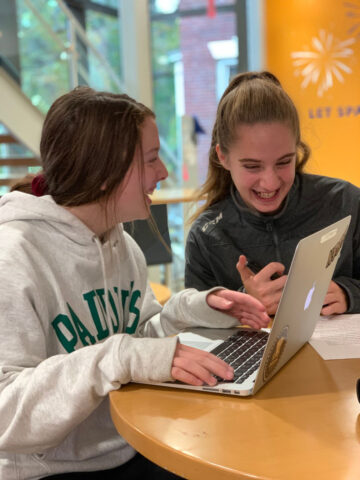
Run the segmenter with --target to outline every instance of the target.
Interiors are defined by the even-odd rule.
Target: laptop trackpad
[[[195,348],[197,348],[205,351],[209,351],[213,349],[224,341],[221,339],[213,340],[197,334],[190,332],[184,332],[179,334],[178,335],[179,339],[182,344]]]

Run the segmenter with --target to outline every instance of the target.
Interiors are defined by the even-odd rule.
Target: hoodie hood
[[[47,224],[67,238],[70,241],[82,246],[94,244],[94,239],[98,237],[78,218],[63,207],[57,204],[50,195],[39,197],[16,191],[4,195],[0,200],[0,225],[6,224],[10,222],[19,221],[32,222],[34,226],[42,227],[42,224]],[[118,238],[118,234],[112,231],[109,238],[117,242]]]

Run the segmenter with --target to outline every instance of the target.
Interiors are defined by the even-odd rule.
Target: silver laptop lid
[[[274,320],[273,325],[259,370],[254,386],[254,393],[276,373],[310,338],[313,332],[321,311],[326,294],[352,217],[348,216],[339,221],[303,239],[299,242],[295,251],[286,282]]]

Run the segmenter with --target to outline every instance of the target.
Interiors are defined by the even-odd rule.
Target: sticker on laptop
[[[326,264],[326,268],[328,268],[333,262],[337,256],[340,252],[344,242],[346,235],[347,234],[343,234],[343,235],[340,239],[330,251],[329,254],[328,259]]]
[[[270,349],[268,356],[266,360],[265,366],[263,374],[264,382],[273,374],[278,363],[284,351],[287,340],[289,327],[286,325],[278,336],[274,341]]]

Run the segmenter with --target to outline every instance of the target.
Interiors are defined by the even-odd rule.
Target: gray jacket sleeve
[[[360,313],[360,280],[352,278],[341,276],[340,277],[334,278],[334,282],[344,289],[347,295],[348,304],[348,308],[346,313]]]
[[[334,275],[333,280],[336,283],[345,290],[348,302],[348,308],[346,313],[360,313],[360,204],[359,191],[357,188],[350,198],[353,202],[354,207],[351,212],[352,216],[350,230],[348,233],[348,241],[345,241],[341,254],[348,258],[348,272],[342,272]],[[353,272],[350,273],[351,267]]]
[[[208,251],[205,245],[201,245],[201,236],[196,233],[192,228],[187,239],[185,255],[185,288],[194,288],[201,291],[217,286],[217,282],[210,265],[211,260],[209,257]],[[192,260],[196,258],[196,262]]]
[[[352,241],[353,267],[352,277],[343,275],[334,276],[333,281],[345,290],[347,296],[348,304],[348,308],[346,313],[360,313],[360,224],[355,230]]]

